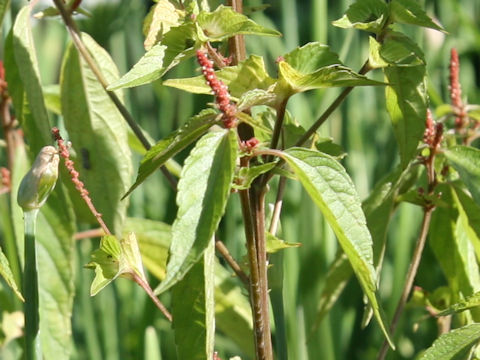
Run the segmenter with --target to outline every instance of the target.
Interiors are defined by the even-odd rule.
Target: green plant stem
[[[295,144],[295,146],[301,146],[305,144],[305,143],[329,117],[339,106],[345,99],[348,95],[355,87],[346,87],[338,96],[333,102],[324,112],[318,119],[302,136]],[[362,67],[358,73],[364,75],[371,70],[368,60],[367,60]]]
[[[38,213],[38,209],[24,212],[25,238],[25,245],[24,250],[25,254],[25,263],[23,285],[23,291],[25,299],[24,307],[25,321],[25,360],[41,360],[42,356],[39,332],[39,312],[38,281],[35,234],[36,228],[36,221]]]
[[[273,210],[269,228],[269,232],[273,235],[275,236],[277,231],[283,202],[283,197],[285,189],[287,177],[281,176],[279,182],[276,197],[274,208]]]
[[[98,66],[83,42],[81,35],[71,15],[71,13],[65,6],[62,0],[53,0],[71,36],[73,42],[78,51],[90,68],[99,82],[102,86],[127,123],[146,150],[149,150],[152,146],[126,108],[116,94],[112,91],[107,90],[108,85],[109,85]],[[163,165],[160,169],[163,174],[174,189],[176,190],[177,182],[174,176]]]
[[[273,131],[271,143],[270,148],[275,149],[279,148],[278,147],[281,131],[282,131],[285,114],[286,108],[288,101],[289,98],[285,98],[279,105],[276,110],[277,114],[277,119],[276,119]]]
[[[434,207],[426,207],[425,209],[421,227],[421,231],[416,243],[412,258],[407,274],[406,279],[402,293],[397,305],[389,330],[393,337],[399,320],[412,289],[415,277],[416,276],[421,259],[430,225],[432,213],[433,213]],[[389,348],[389,343],[385,340],[378,354],[377,360],[384,360]]]

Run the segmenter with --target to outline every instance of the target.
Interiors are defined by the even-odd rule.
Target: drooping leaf
[[[194,53],[196,37],[194,24],[190,23],[186,23],[172,28],[165,35],[162,40],[145,53],[134,66],[134,67],[119,79],[110,82],[108,89],[113,90],[128,87],[132,87],[150,83],[160,78],[169,70],[175,66],[180,62],[193,56]]]
[[[352,4],[348,9],[343,17],[331,23],[335,26],[343,28],[354,28],[378,34],[385,26],[388,18],[388,8],[384,1],[380,0],[359,0]]]
[[[369,79],[363,75],[357,73],[343,65],[336,54],[330,51],[328,46],[316,42],[310,43],[296,49],[290,53],[284,56],[284,61],[279,61],[279,74],[280,82],[275,91],[286,96],[292,95],[299,92],[326,87],[356,86],[377,85],[385,85],[383,83]]]
[[[447,316],[455,313],[459,313],[470,309],[475,308],[480,306],[480,292],[477,292],[467,297],[463,300],[450,306],[449,308],[435,315],[438,316]]]
[[[472,147],[459,145],[444,150],[445,155],[449,162],[459,174],[461,179],[466,185],[476,203],[480,205],[480,150]]]
[[[200,360],[213,358],[215,325],[214,310],[214,287],[215,283],[214,268],[214,244],[213,237],[203,254],[203,258],[195,264],[182,280],[175,285],[172,291],[172,303],[173,327],[175,334],[175,342],[177,346],[177,355],[179,359],[196,359]]]
[[[433,344],[430,348],[426,350],[420,358],[420,360],[450,360],[456,359],[456,356],[463,353],[477,343],[480,338],[480,324],[471,324],[451,331],[440,336]]]
[[[266,71],[264,62],[262,57],[253,55],[236,66],[232,66],[226,67],[216,72],[217,77],[225,83],[229,88],[230,95],[235,98],[239,98],[248,91],[256,89],[267,90],[276,81],[270,77]],[[176,88],[193,93],[202,94],[211,94],[211,89],[206,83],[203,75],[198,77],[179,79],[170,79],[163,82],[163,85]]]
[[[407,24],[430,28],[441,31],[443,31],[443,28],[434,22],[425,12],[420,6],[419,3],[413,0],[392,0],[389,4],[390,12],[393,22],[398,23]]]
[[[215,231],[224,212],[234,174],[237,152],[237,142],[235,132],[230,130],[223,130],[216,132],[211,132],[200,139],[185,162],[178,185],[177,202],[179,207],[177,217],[172,226],[172,240],[166,278],[156,289],[156,293],[160,293],[166,290],[182,279],[191,267],[199,260]]]
[[[20,300],[24,301],[24,299],[20,291],[19,290],[14,278],[12,271],[10,267],[9,262],[7,258],[0,247],[0,274],[6,282],[11,289]]]
[[[422,138],[424,132],[427,106],[426,73],[425,66],[400,67],[396,66],[392,66],[384,68],[384,72],[389,84],[386,88],[386,99],[387,107],[393,126],[396,139],[399,147],[401,163],[404,168],[415,155],[419,142]]]
[[[278,31],[266,28],[257,24],[246,16],[235,11],[231,8],[220,5],[216,10],[210,13],[202,11],[199,14],[197,18],[197,22],[202,31],[206,41],[221,41],[240,34],[249,35],[278,36],[282,35]]]
[[[398,32],[389,32],[381,44],[374,38],[370,36],[370,42],[369,65],[376,68],[391,66],[414,66],[425,65],[425,61],[423,53],[416,43],[408,37]]]
[[[181,127],[167,137],[156,144],[147,152],[142,160],[139,168],[137,177],[135,182],[123,197],[124,198],[127,196],[149,176],[164,164],[168,160],[176,154],[195,141],[207,131],[215,122],[218,113],[212,109],[208,109],[201,112],[197,115],[191,118]]]
[[[307,192],[323,214],[335,233],[373,309],[375,316],[387,339],[393,347],[383,314],[378,301],[376,289],[376,274],[373,264],[372,238],[368,229],[360,201],[350,178],[343,167],[335,160],[329,156],[316,151],[300,148],[292,148],[285,151],[282,156],[297,176]]]
[[[166,0],[159,0],[155,5],[154,4],[146,17],[143,26],[143,32],[146,38],[144,42],[144,46],[147,51],[151,49],[170,29],[172,27],[180,25],[179,22],[179,13],[170,1]]]
[[[119,241],[114,235],[107,235],[102,237],[99,248],[92,253],[92,261],[84,266],[95,271],[95,277],[92,283],[90,292],[91,296],[95,296],[99,292],[106,286],[120,276],[130,278],[137,276],[144,281],[147,282],[143,269],[143,265],[135,233],[131,232]]]
[[[62,112],[67,130],[74,149],[81,157],[83,168],[80,172],[80,177],[88,189],[98,211],[103,214],[103,219],[113,233],[120,234],[125,217],[128,202],[121,200],[122,195],[127,191],[132,171],[131,154],[128,144],[127,135],[127,126],[116,106],[99,83],[86,63],[79,55],[74,46],[70,45],[66,52],[61,73],[61,90]],[[83,40],[108,82],[118,78],[116,67],[107,52],[97,44],[88,35],[83,35]],[[77,211],[90,221],[95,221],[76,191],[72,189],[72,197],[77,199]]]

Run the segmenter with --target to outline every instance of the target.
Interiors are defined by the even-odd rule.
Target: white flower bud
[[[58,175],[58,170],[59,158],[58,151],[52,146],[44,146],[37,156],[34,163],[29,171],[22,180],[20,185],[17,197],[17,201],[24,211],[27,211],[40,208],[44,204],[52,190],[54,189]]]

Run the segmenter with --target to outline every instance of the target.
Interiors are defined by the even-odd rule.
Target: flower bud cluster
[[[443,123],[436,123],[433,119],[432,113],[431,113],[430,109],[427,109],[426,121],[426,125],[424,134],[423,139],[424,143],[428,145],[430,149],[436,151],[442,139],[443,135]]]
[[[228,91],[228,87],[219,79],[217,77],[213,68],[213,62],[209,60],[206,53],[200,50],[197,50],[196,55],[197,55],[197,59],[202,68],[202,72],[205,78],[207,83],[211,88],[216,98],[216,103],[218,107],[223,114],[223,123],[226,128],[233,128],[236,124],[236,106],[230,102],[230,95]]]

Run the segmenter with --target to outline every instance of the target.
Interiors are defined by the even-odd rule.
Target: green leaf
[[[43,87],[44,98],[47,109],[57,115],[61,115],[61,104],[60,87],[57,83],[53,85],[48,85]]]
[[[266,234],[266,249],[267,253],[274,253],[284,249],[301,246],[301,243],[297,243],[287,242],[279,238],[268,232]]]
[[[225,67],[220,70],[215,72],[217,77],[225,83],[229,88],[229,92],[233,98],[239,98],[248,91],[256,89],[268,90],[271,85],[275,83],[274,79],[270,77],[266,71],[264,62],[262,57],[253,55],[236,66]],[[193,93],[202,94],[211,94],[211,89],[206,83],[203,75],[198,77],[179,79],[170,79],[163,82],[163,85],[176,88]]]
[[[444,150],[445,155],[451,165],[459,174],[461,179],[465,184],[472,195],[477,204],[480,204],[480,150],[467,146],[458,145]]]
[[[470,309],[475,308],[480,306],[480,292],[477,292],[467,297],[463,300],[450,306],[449,308],[435,315],[438,316],[447,316],[453,314],[462,312]]]
[[[387,107],[393,126],[400,153],[402,167],[406,167],[410,160],[415,157],[418,145],[423,136],[425,125],[427,105],[426,74],[425,66],[399,67],[394,66],[383,69],[389,84],[386,88],[386,97]]]
[[[374,37],[370,37],[370,43],[369,66],[377,68],[391,66],[412,66],[425,65],[425,61],[423,53],[419,47],[408,37],[400,33],[394,32],[389,32],[382,43],[377,42]]]
[[[88,189],[98,211],[103,214],[103,219],[114,234],[121,234],[121,228],[125,218],[128,202],[121,200],[122,195],[127,191],[132,171],[131,154],[128,144],[127,126],[116,106],[96,79],[89,67],[79,55],[74,46],[70,45],[66,52],[61,73],[61,89],[62,111],[66,128],[76,153],[82,156],[83,167],[80,171],[80,177]],[[89,36],[84,34],[83,39],[86,46],[104,75],[109,82],[118,77],[116,67],[107,52],[97,44]],[[92,222],[96,221],[79,197],[78,192],[72,188],[71,197],[77,200],[79,211],[85,218]]]
[[[441,31],[443,31],[443,28],[435,23],[425,12],[420,6],[419,3],[413,0],[392,0],[389,5],[390,9],[390,15],[395,23],[407,24],[430,28]]]
[[[233,188],[241,190],[244,189],[249,189],[253,181],[259,176],[271,170],[276,166],[277,162],[271,162],[263,164],[249,167],[241,167],[234,181]]]
[[[131,232],[120,241],[114,235],[109,235],[103,236],[100,242],[100,247],[92,253],[92,261],[84,267],[95,270],[95,277],[92,283],[90,293],[93,297],[106,286],[120,276],[130,278],[137,276],[147,282],[144,272],[140,252],[135,234]]]
[[[194,56],[194,48],[196,36],[194,23],[186,23],[172,28],[166,33],[161,42],[155,45],[143,55],[130,71],[129,71],[118,80],[109,82],[108,90],[114,90],[127,87],[132,87],[147,84],[159,79],[169,70],[182,61]]]
[[[215,261],[214,243],[212,238],[207,247],[203,253],[203,258],[195,264],[182,280],[175,285],[172,292],[172,303],[173,327],[175,334],[175,342],[177,346],[177,355],[179,359],[185,359],[200,360],[213,359],[215,327],[214,306],[214,286],[215,282],[214,269]]]
[[[218,113],[212,109],[208,110],[204,110],[197,115],[191,118],[181,127],[164,139],[155,144],[145,155],[141,162],[135,182],[123,197],[124,198],[127,196],[149,176],[164,164],[168,160],[176,154],[195,141],[207,131],[215,122]]]
[[[143,26],[143,32],[146,37],[144,44],[145,50],[150,50],[156,43],[162,39],[163,35],[167,33],[171,28],[180,25],[179,20],[179,14],[175,7],[167,0],[159,0],[157,4],[153,5],[150,11],[146,17]]]
[[[420,360],[445,360],[456,359],[456,356],[466,351],[476,344],[480,338],[480,324],[472,324],[453,330],[440,336],[433,344],[430,348],[426,350],[420,358]]]
[[[232,8],[221,5],[213,12],[209,13],[203,11],[198,15],[197,20],[198,25],[200,26],[206,39],[205,41],[221,41],[240,34],[249,35],[278,36],[282,35],[278,31],[266,28],[257,24],[246,16],[235,11]]]
[[[9,63],[6,74],[9,76],[8,72],[15,66],[13,77],[17,76],[20,78],[22,89],[17,83],[13,86],[19,86],[16,94],[11,96],[23,96],[22,100],[13,102],[19,105],[15,107],[23,116],[18,117],[30,145],[30,156],[33,159],[43,146],[51,144],[50,123],[48,118],[44,100],[36,55],[30,21],[31,8],[27,5],[21,9],[16,18],[12,33],[12,42],[15,65]],[[8,84],[12,84],[7,76]]]
[[[225,210],[226,203],[229,196],[235,168],[237,153],[237,140],[235,130],[223,130],[216,132],[211,132],[200,139],[185,162],[178,185],[177,202],[179,207],[177,217],[172,226],[172,241],[169,260],[167,267],[167,278],[156,288],[156,293],[160,293],[166,290],[183,278],[188,271],[200,258],[213,235]]]
[[[10,0],[0,0],[0,28],[3,23],[4,17],[7,11],[9,10],[10,6]]]
[[[240,98],[237,104],[237,110],[242,111],[250,108],[257,105],[273,105],[277,96],[272,92],[261,89],[252,89],[254,90],[249,90],[244,93]]]
[[[16,283],[11,269],[7,258],[0,247],[0,276],[2,276],[8,285],[14,292],[17,297],[21,300],[24,301],[24,299],[21,293],[18,288]]]
[[[304,188],[322,212],[335,233],[365,293],[369,300],[375,315],[387,339],[393,347],[388,330],[385,325],[384,316],[378,301],[376,289],[376,274],[373,265],[372,239],[366,223],[365,217],[361,208],[361,204],[351,179],[341,165],[331,157],[316,151],[300,148],[290,148],[283,153],[283,158],[298,177]]]
[[[346,67],[341,63],[336,54],[330,51],[328,46],[315,42],[303,46],[296,49],[290,53],[284,56],[285,61],[280,61],[278,65],[280,82],[275,91],[286,96],[292,95],[296,93],[319,88],[330,87],[380,85],[384,85],[384,83],[378,82],[361,75]]]
[[[354,28],[378,34],[386,25],[388,17],[388,8],[384,1],[380,0],[359,0],[351,5],[341,19],[337,20],[332,23],[335,26],[343,28]]]

